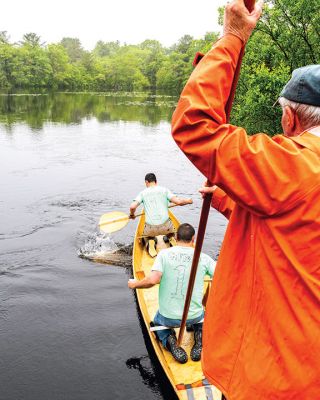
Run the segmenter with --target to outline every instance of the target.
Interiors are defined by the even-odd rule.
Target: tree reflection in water
[[[25,123],[34,130],[42,129],[44,124],[50,122],[68,124],[80,124],[83,119],[96,118],[99,122],[114,121],[134,121],[139,122],[145,125],[155,125],[162,121],[170,121],[177,100],[174,96],[140,92],[76,93],[64,92],[54,93],[0,94],[0,122],[8,128],[14,124],[19,123]]]

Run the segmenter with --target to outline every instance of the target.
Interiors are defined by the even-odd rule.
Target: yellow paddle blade
[[[129,220],[129,216],[126,214],[122,212],[111,212],[101,216],[99,223],[100,230],[107,233],[112,233],[117,231],[123,228],[128,224]]]

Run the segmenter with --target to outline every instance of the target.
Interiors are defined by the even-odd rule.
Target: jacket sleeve
[[[221,38],[198,64],[188,81],[182,93],[172,119],[172,135],[177,144],[196,167],[214,184],[218,186],[234,201],[241,206],[260,216],[267,216],[283,212],[293,206],[301,197],[301,187],[311,186],[314,177],[307,173],[309,160],[302,154],[298,145],[288,138],[281,136],[279,140],[275,139],[263,134],[248,136],[244,129],[226,123],[225,106],[229,96],[236,66],[243,43],[235,36],[229,34]]]
[[[218,187],[214,192],[212,197],[211,206],[221,213],[222,214],[229,220],[235,205],[234,201],[222,190]]]

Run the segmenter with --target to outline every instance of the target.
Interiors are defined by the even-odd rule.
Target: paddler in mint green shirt
[[[143,204],[146,216],[145,219],[146,223],[152,225],[160,225],[165,223],[169,218],[168,206],[170,202],[175,196],[169,189],[159,186],[155,184],[151,185],[138,194],[138,196],[133,200],[139,204]]]
[[[179,245],[160,251],[152,268],[152,271],[158,271],[162,273],[159,289],[159,313],[166,318],[173,319],[181,319],[183,312],[184,305],[189,279],[194,250],[192,247],[183,246]],[[202,301],[203,297],[204,277],[207,275],[212,277],[214,271],[215,263],[213,259],[207,255],[202,253],[199,261],[192,297],[188,314],[188,319],[193,319],[199,317],[203,314],[203,308]]]
[[[129,280],[128,287],[133,289],[144,288],[149,288],[159,283],[159,309],[154,318],[154,324],[170,327],[176,327],[180,326],[184,307],[194,250],[193,245],[195,237],[195,232],[193,227],[189,224],[183,224],[179,226],[177,233],[177,246],[160,251],[149,275],[140,281],[136,280]],[[202,320],[204,315],[204,311],[202,303],[205,276],[213,276],[216,262],[206,254],[202,253],[199,262],[186,325],[193,326],[195,343],[191,351],[190,356],[193,361],[199,361],[201,357],[202,343]],[[156,333],[163,346],[169,350],[177,361],[184,364],[188,358],[184,349],[177,346],[175,332],[171,329],[164,329],[156,331]]]
[[[168,189],[157,185],[157,180],[155,174],[149,172],[145,177],[145,181],[146,189],[138,194],[130,206],[130,217],[135,218],[134,214],[137,208],[140,204],[143,205],[145,212],[145,226],[143,235],[152,237],[159,235],[166,235],[174,233],[174,228],[169,216],[168,207],[170,202],[179,205],[192,204],[192,199],[188,199],[180,198],[174,194]]]

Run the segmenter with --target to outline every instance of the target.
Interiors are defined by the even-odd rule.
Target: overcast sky
[[[91,50],[98,40],[109,41],[120,40],[121,43],[136,44],[146,39],[156,39],[166,46],[170,46],[186,33],[200,39],[207,31],[219,31],[217,10],[219,6],[225,4],[227,0],[163,0],[159,1],[145,0],[57,0],[53,1],[39,0],[11,0],[1,2],[0,30],[6,30],[10,36],[11,41],[15,42],[22,39],[23,33],[34,32],[41,36],[42,41],[49,43],[60,41],[64,37],[78,37],[86,49]]]

